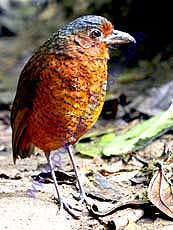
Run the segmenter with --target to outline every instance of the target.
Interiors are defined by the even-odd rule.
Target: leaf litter
[[[88,148],[87,145],[94,141],[95,149],[90,155],[90,159],[85,157],[85,153],[83,159],[79,153],[76,157],[80,166],[84,179],[86,191],[91,204],[89,211],[94,213],[87,214],[85,210],[80,220],[76,221],[72,219],[64,212],[64,220],[70,220],[71,229],[154,229],[153,226],[162,226],[160,229],[172,226],[170,221],[166,219],[167,216],[172,217],[172,191],[171,170],[167,170],[166,165],[171,167],[171,160],[165,162],[165,156],[161,153],[163,150],[163,146],[169,142],[173,147],[172,128],[171,126],[172,118],[169,114],[169,110],[144,122],[148,122],[148,126],[137,119],[128,124],[122,128],[121,133],[115,129],[115,121],[112,121],[112,127],[105,128],[101,130],[96,129],[83,139],[79,144],[83,144],[83,151]],[[37,169],[38,162],[46,159],[41,155],[37,155],[25,160],[21,160],[18,164],[16,170],[21,173],[19,180],[13,180],[10,173],[5,173],[11,171],[13,167],[9,154],[5,156],[6,161],[4,161],[4,155],[1,153],[9,151],[10,133],[8,130],[8,122],[2,120],[0,134],[4,138],[0,140],[1,149],[0,156],[1,167],[8,171],[1,170],[2,177],[0,180],[2,197],[7,197],[13,204],[16,198],[21,194],[15,191],[20,191],[25,196],[25,192],[32,182],[32,176],[40,173],[41,168]],[[132,129],[136,129],[136,125],[141,125],[139,129],[139,137],[132,145],[133,147],[128,151],[121,154],[109,155],[103,154],[105,146],[107,146],[120,135],[125,135],[131,131],[130,127],[133,122]],[[64,154],[62,161],[63,161],[63,170],[69,173],[64,174],[60,174],[61,170],[58,168],[57,175],[62,182],[61,187],[65,195],[72,203],[75,202],[73,195],[77,194],[75,190],[76,184],[74,183],[72,188],[68,184],[70,170],[70,166],[67,162],[67,158]],[[37,191],[37,197],[34,203],[40,202],[40,199],[47,200],[54,202],[51,198],[53,190],[49,180],[49,175],[40,175],[45,177],[45,184],[43,180],[43,187]],[[164,161],[164,167],[158,167],[157,161]],[[4,209],[6,203],[1,198],[1,204]],[[6,210],[9,215],[11,203]],[[19,166],[23,166],[23,170],[19,170]],[[146,223],[149,218],[152,223]],[[127,142],[123,143],[125,149]],[[25,207],[27,201],[22,204]],[[161,200],[162,206],[158,205]],[[55,213],[57,210],[57,206],[55,206]],[[134,140],[137,137],[132,135]],[[138,145],[143,147],[138,149]],[[24,170],[29,167],[29,171]],[[11,192],[11,197],[7,192]],[[148,131],[146,127],[150,127]],[[148,144],[146,148],[145,142]],[[83,152],[78,149],[78,152]],[[44,206],[41,204],[40,208]]]

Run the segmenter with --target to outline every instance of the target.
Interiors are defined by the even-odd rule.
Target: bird
[[[109,58],[109,47],[131,42],[135,43],[135,39],[129,34],[115,29],[110,21],[104,17],[95,15],[86,15],[77,18],[60,28],[45,42],[38,48],[25,65],[20,75],[11,113],[12,141],[13,159],[15,164],[17,158],[30,157],[36,147],[44,152],[48,162],[55,187],[59,204],[61,209],[65,209],[72,214],[72,208],[64,198],[60,191],[55,174],[52,158],[52,151],[56,150],[63,147],[68,152],[78,184],[81,201],[86,202],[86,194],[83,186],[81,182],[77,166],[74,159],[73,145],[95,124],[101,112],[105,99],[107,79],[107,65]]]

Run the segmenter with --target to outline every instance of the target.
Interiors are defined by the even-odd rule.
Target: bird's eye
[[[94,29],[90,31],[89,36],[93,38],[97,38],[102,37],[102,32],[101,31],[97,29]]]

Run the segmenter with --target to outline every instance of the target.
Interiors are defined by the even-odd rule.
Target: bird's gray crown
[[[64,36],[67,36],[76,32],[84,29],[88,27],[98,27],[103,24],[106,19],[104,17],[93,15],[88,15],[86,16],[82,16],[76,19],[64,26],[58,30],[57,34]]]

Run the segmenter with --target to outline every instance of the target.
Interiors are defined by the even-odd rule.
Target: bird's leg
[[[65,210],[70,213],[73,217],[77,218],[80,216],[78,215],[72,211],[73,208],[66,202],[65,202],[63,197],[60,192],[58,183],[56,177],[53,164],[51,157],[51,156],[50,152],[45,152],[45,155],[48,161],[48,163],[50,167],[52,178],[54,182],[55,187],[58,198],[58,199],[60,206],[60,212],[63,208],[63,206]],[[78,210],[74,208],[74,210],[79,211],[81,210]]]
[[[86,194],[84,190],[84,188],[80,180],[79,173],[76,165],[74,160],[73,151],[72,145],[68,144],[70,145],[66,145],[66,148],[68,152],[73,168],[75,173],[79,188],[80,196],[80,198],[82,202],[85,201],[85,203],[87,199],[86,198]]]
[[[46,152],[45,154],[48,161],[49,166],[51,171],[52,178],[54,182],[55,187],[58,198],[59,204],[60,202],[60,211],[63,207],[63,200],[59,190],[59,187],[58,182],[57,182],[55,173],[53,164],[51,159],[51,155],[50,152]]]

